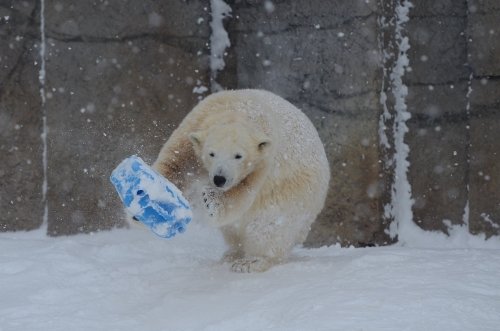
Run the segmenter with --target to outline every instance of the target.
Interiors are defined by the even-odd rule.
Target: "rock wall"
[[[413,116],[410,127],[411,164],[410,173],[415,204],[413,208],[416,222],[424,229],[447,231],[444,219],[454,224],[468,223],[471,233],[499,234],[500,208],[497,202],[500,194],[500,178],[496,167],[500,159],[498,152],[498,128],[500,92],[497,82],[499,72],[500,44],[495,23],[500,18],[499,5],[492,1],[425,1],[415,2],[408,29],[412,47],[410,51],[412,71],[408,75],[409,94],[408,103]]]
[[[40,1],[29,0],[0,3],[0,181],[0,231],[37,228],[41,225],[46,201],[48,209],[48,232],[53,235],[95,231],[121,225],[119,201],[108,181],[109,172],[125,155],[138,154],[151,162],[170,133],[202,95],[192,92],[195,87],[211,85],[209,64],[210,12],[209,2],[189,0],[71,2],[45,0],[46,71],[44,104],[40,95]],[[277,93],[303,109],[316,126],[325,145],[332,169],[332,179],[325,209],[313,226],[307,244],[313,246],[337,243],[359,245],[385,244],[393,241],[386,232],[392,219],[383,212],[390,202],[393,165],[390,161],[393,151],[382,148],[380,142],[381,91],[390,92],[389,74],[396,49],[393,41],[395,0],[347,0],[333,1],[311,0],[234,0],[226,1],[232,8],[232,17],[224,22],[232,43],[225,58],[226,68],[217,74],[217,82],[226,88],[264,88]],[[404,33],[409,37],[411,47],[408,52],[411,69],[403,77],[409,93],[406,102],[411,115],[406,142],[410,148],[409,180],[412,188],[414,220],[422,229],[447,231],[449,224],[468,224],[472,233],[499,234],[500,228],[500,117],[500,40],[498,26],[500,5],[494,0],[427,0],[414,2]],[[44,173],[42,132],[47,130],[47,167]],[[47,199],[43,202],[42,187],[45,177],[48,183]]]
[[[409,88],[408,104],[412,117],[409,124],[411,132],[408,137],[408,142],[411,147],[410,159],[411,165],[409,176],[412,184],[413,195],[415,202],[413,209],[415,220],[422,228],[445,231],[446,227],[442,220],[446,219],[455,224],[461,224],[468,197],[466,188],[468,139],[466,107],[470,72],[467,62],[467,38],[466,34],[467,6],[465,1],[424,1],[414,3],[408,25],[408,35],[411,41],[410,60],[412,70],[406,76],[406,81]]]
[[[198,100],[198,95],[192,92],[195,85],[208,84],[208,50],[205,43],[209,37],[208,18],[209,12],[202,2],[174,0],[161,3],[154,1],[129,1],[67,2],[52,0],[45,0],[46,65],[45,104],[41,104],[38,79],[40,67],[40,2],[30,1],[16,2],[14,7],[0,5],[1,17],[10,16],[3,26],[6,46],[2,43],[1,96],[2,140],[0,146],[8,155],[0,160],[1,189],[1,206],[0,223],[3,230],[36,228],[41,225],[44,203],[41,199],[43,176],[42,153],[42,109],[47,115],[47,174],[48,232],[53,235],[95,231],[122,225],[120,203],[108,179],[111,171],[120,160],[131,154],[138,154],[150,162],[154,160],[162,144],[180,121]]]
[[[34,64],[39,61],[38,46],[37,4],[30,2],[12,2],[12,6],[0,6],[0,130],[0,231],[10,231],[18,229],[34,229],[40,226],[44,209],[42,194],[43,173],[42,168],[42,154],[43,150],[40,137],[42,130],[42,114],[40,110],[41,104],[38,77],[38,70]]]
[[[469,151],[470,157],[469,161],[470,165],[468,178],[470,207],[470,229],[472,233],[486,233],[490,235],[500,235],[500,60],[500,29],[498,25],[500,21],[500,2],[492,0],[469,0],[467,10],[468,16],[466,33],[468,38],[467,57],[471,72],[470,87],[470,108],[468,112],[470,137]]]

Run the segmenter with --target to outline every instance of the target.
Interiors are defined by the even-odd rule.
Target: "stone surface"
[[[422,228],[428,230],[438,230],[446,232],[448,227],[442,222],[446,220],[454,224],[462,224],[467,200],[467,151],[465,147],[467,143],[467,123],[455,123],[444,120],[426,122],[419,121],[411,122],[409,126],[412,133],[406,141],[411,146],[409,178],[412,188],[412,196],[415,201],[413,207],[414,221]]]
[[[174,0],[166,4],[129,2],[127,6],[118,1],[95,4],[83,2],[68,5],[55,1],[47,1],[47,36],[48,40],[47,73],[47,96],[49,163],[49,233],[53,235],[94,231],[120,225],[122,215],[120,202],[108,179],[112,170],[126,156],[137,154],[151,163],[174,128],[197,101],[198,96],[191,91],[198,84],[207,84],[207,60],[205,44],[208,33],[207,25],[198,25],[192,11],[206,17],[200,4]],[[177,24],[172,24],[171,16],[178,18]]]
[[[481,14],[490,13],[493,11],[499,11],[500,9],[500,3],[496,0],[468,0],[467,3],[468,9],[471,14]]]
[[[42,200],[42,190],[43,176],[41,135],[42,131],[42,115],[38,82],[38,50],[37,40],[32,37],[38,27],[36,23],[37,7],[34,1],[25,1],[6,4],[0,3],[0,185],[0,231],[25,230],[35,229],[42,223],[44,208]]]
[[[154,36],[168,44],[170,40],[176,45],[185,42],[189,42],[190,38],[197,39],[201,37],[205,39],[209,37],[209,31],[207,24],[209,17],[209,7],[201,1],[173,0],[162,2],[150,0],[139,1],[133,0],[81,1],[68,3],[60,0],[46,0],[46,20],[48,33],[54,37],[77,40],[88,41],[103,39],[114,39],[118,41],[124,38],[133,39],[140,39]]]
[[[471,106],[470,111],[472,115],[482,113],[493,112],[493,113],[497,112],[500,106],[500,78],[496,77],[492,77],[476,78],[472,80],[471,88],[472,90],[470,98]]]
[[[409,121],[409,131],[406,141],[410,148],[409,162],[410,160],[409,179],[412,189],[412,196],[415,201],[413,208],[414,221],[425,230],[440,230],[446,232],[448,227],[442,222],[446,220],[454,224],[463,224],[465,206],[468,199],[467,191],[469,147],[469,119],[466,113],[468,82],[461,82],[459,77],[454,77],[456,84],[452,83],[443,85],[409,86],[409,94],[407,99],[408,109],[413,116]]]
[[[500,65],[498,60],[500,56],[499,28],[498,24],[500,17],[500,5],[498,1],[485,0],[481,1],[472,0],[468,2],[470,15],[468,22],[467,33],[469,37],[468,49],[470,66],[474,76],[471,83],[470,104],[470,160],[469,203],[470,207],[469,228],[472,233],[484,233],[488,236],[500,234],[500,168],[500,118],[499,114],[500,104]]]
[[[469,46],[470,58],[470,62],[475,76],[500,76],[500,28],[498,24],[500,20],[500,9],[490,11],[486,14],[471,14],[469,20],[469,27],[468,31],[470,40]]]
[[[430,17],[416,18],[409,21],[406,25],[411,47],[409,51],[411,71],[405,75],[405,80],[407,84],[455,84],[458,80],[467,78],[469,74],[468,68],[464,65],[467,61],[466,42],[466,38],[464,32],[466,25],[466,21],[465,17],[439,17]],[[421,7],[418,2],[415,7]]]
[[[377,111],[371,111],[372,118],[354,119],[348,116],[328,115],[316,110],[317,117],[313,115],[312,119],[319,131],[321,139],[325,144],[325,149],[329,158],[332,175],[329,192],[324,209],[312,227],[306,245],[311,246],[330,245],[336,243],[344,245],[370,245],[384,243],[390,241],[383,232],[388,224],[382,222],[380,216],[383,212],[381,201],[384,186],[380,174],[377,133],[378,129]],[[315,112],[308,110],[309,117]]]
[[[300,102],[306,100],[327,112],[354,113],[361,115],[369,109],[373,109],[378,102],[377,91],[379,76],[380,59],[377,42],[376,15],[366,3],[345,1],[336,1],[333,9],[325,9],[330,4],[320,1],[301,1],[297,2],[276,2],[271,14],[262,6],[234,8],[239,18],[229,22],[228,28],[234,42],[233,51],[237,60],[237,86],[269,89],[286,98]],[[349,15],[347,8],[351,8]]]
[[[500,81],[496,79],[483,79],[476,79],[472,82],[471,105],[471,143],[470,182],[470,228],[472,233],[500,234],[500,186],[499,170],[500,158],[499,148],[500,134],[500,119],[498,110],[500,109]]]
[[[470,176],[470,214],[469,227],[471,232],[475,234],[480,233],[486,233],[488,236],[500,234],[500,191],[499,187],[500,179],[500,150],[498,146],[500,139],[500,114],[492,112],[475,116],[471,121],[471,153]]]
[[[412,121],[419,121],[425,123],[433,124],[435,122],[450,121],[455,123],[461,121],[466,121],[466,111],[468,86],[468,82],[459,77],[452,82],[439,85],[428,84],[420,85],[409,85],[407,100],[408,111],[413,115]]]
[[[468,199],[467,184],[468,176],[469,140],[468,131],[469,119],[466,113],[468,87],[469,67],[465,65],[467,61],[467,40],[465,32],[467,20],[465,2],[439,0],[431,3],[427,1],[415,2],[411,12],[411,18],[407,25],[407,29],[411,47],[408,53],[411,69],[404,77],[409,92],[406,102],[412,117],[409,122],[409,132],[406,137],[406,141],[410,148],[409,160],[410,164],[408,176],[411,186],[414,204],[412,209],[415,223],[425,230],[447,231],[450,224],[463,224],[465,210]]]
[[[432,17],[436,18],[445,17],[466,17],[467,3],[468,1],[444,0],[419,0],[417,1],[412,1],[413,6],[409,14],[411,20],[418,18],[427,17],[427,18]]]

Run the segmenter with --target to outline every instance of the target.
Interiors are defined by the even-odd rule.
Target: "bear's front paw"
[[[233,264],[231,268],[233,272],[244,273],[259,272],[263,272],[267,270],[272,266],[272,263],[269,259],[261,257],[254,257],[250,258],[245,258],[237,259]]]
[[[202,190],[202,200],[205,207],[210,217],[217,217],[219,214],[221,206],[221,192],[219,192],[209,187],[207,187]]]

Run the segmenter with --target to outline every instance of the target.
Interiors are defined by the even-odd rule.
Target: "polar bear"
[[[187,115],[162,148],[153,167],[185,192],[193,207],[195,219],[205,219],[220,228],[229,247],[222,260],[232,263],[232,270],[236,272],[262,272],[274,265],[285,261],[293,246],[304,241],[312,223],[323,208],[329,184],[330,171],[324,148],[316,130],[310,121],[299,109],[280,97],[267,91],[246,89],[220,92],[211,95],[203,100]]]

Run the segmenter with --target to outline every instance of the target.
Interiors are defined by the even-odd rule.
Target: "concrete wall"
[[[14,1],[15,7],[0,4],[1,17],[10,16],[1,26],[2,42],[1,93],[0,97],[1,139],[0,177],[2,181],[0,207],[0,223],[3,230],[36,228],[41,224],[44,206],[41,195],[43,178],[42,155],[42,116],[46,113],[47,129],[48,232],[53,235],[87,232],[110,228],[122,224],[119,201],[108,180],[111,171],[122,158],[137,153],[150,162],[154,160],[161,146],[175,127],[198,100],[198,95],[191,93],[196,84],[208,84],[208,53],[206,42],[209,37],[208,18],[209,13],[202,2],[170,1],[126,1],[70,2],[47,0],[45,4],[46,62],[46,103],[42,105],[39,89],[40,50],[40,3],[33,1]]]
[[[442,220],[446,219],[455,224],[461,224],[465,221],[464,214],[468,213],[469,227],[472,233],[499,234],[500,210],[499,200],[500,188],[500,174],[496,166],[500,160],[498,136],[500,119],[498,79],[500,52],[500,41],[497,23],[500,16],[499,5],[493,1],[424,1],[415,3],[408,26],[412,47],[410,51],[412,70],[408,75],[409,95],[408,101],[413,117],[410,123],[411,134],[407,137],[412,150],[410,157],[411,164],[410,174],[415,201],[414,210],[415,220],[423,229],[447,230]]]
[[[40,111],[41,102],[39,93],[38,72],[34,64],[38,62],[39,58],[36,47],[38,42],[37,7],[33,1],[24,3],[18,2],[12,2],[12,7],[5,5],[0,5],[0,53],[1,57],[0,68],[0,231],[9,231],[19,229],[34,229],[40,226],[44,209],[42,199],[42,185],[43,181],[42,164],[42,148],[40,136],[42,129],[42,115]]]
[[[209,86],[209,5],[207,1],[123,1],[79,2],[45,0],[46,63],[45,104],[40,99],[40,2],[29,0],[0,4],[0,181],[0,230],[32,229],[40,226],[45,206],[42,195],[44,114],[47,128],[48,232],[53,235],[95,231],[121,225],[118,201],[108,181],[109,172],[125,156],[136,153],[151,162],[170,133],[200,97],[192,89],[198,85]],[[284,1],[234,0],[228,2],[234,10],[226,25],[232,45],[226,58],[226,67],[217,77],[218,83],[227,88],[263,88],[276,92],[303,109],[316,126],[325,144],[332,170],[331,187],[325,210],[313,227],[307,243],[312,246],[337,243],[360,245],[383,244],[391,241],[386,232],[392,220],[384,216],[384,207],[389,201],[393,173],[387,154],[379,145],[380,91],[388,91],[387,72],[391,67],[391,60],[383,61],[382,52],[394,53],[394,1],[341,0],[337,1],[307,0]],[[412,115],[406,141],[410,148],[409,179],[413,190],[415,222],[424,229],[446,231],[445,219],[456,225],[464,223],[464,212],[468,210],[471,233],[499,234],[500,226],[500,110],[500,41],[497,23],[500,18],[500,7],[496,1],[477,1],[415,1],[406,30],[411,46],[409,53],[411,70],[403,78],[410,91],[406,102]]]

